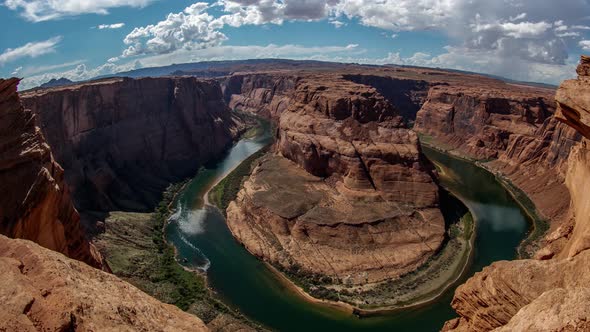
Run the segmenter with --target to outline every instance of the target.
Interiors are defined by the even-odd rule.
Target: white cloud
[[[433,56],[423,53],[417,53],[410,57],[404,58],[397,53],[391,53],[384,59],[378,59],[375,64],[396,64],[454,69],[462,70],[501,76],[520,81],[530,81],[556,84],[566,79],[572,78],[575,74],[576,63],[567,63],[563,65],[557,64],[548,64],[532,62],[513,57],[511,61],[507,61],[499,56],[483,51],[475,51],[467,49],[447,46],[446,49],[447,52],[437,56]]]
[[[127,35],[123,42],[129,47],[123,53],[124,57],[155,54],[166,54],[181,49],[200,49],[219,45],[223,41],[227,39],[225,35],[218,31],[223,25],[221,22],[205,12],[208,7],[208,3],[198,2],[188,7],[182,12],[174,14],[169,14],[165,20],[153,25],[137,28]]]
[[[23,68],[22,66],[15,68],[13,72],[10,74],[14,76],[18,75]]]
[[[575,32],[571,31],[569,32],[557,33],[556,35],[561,38],[574,37],[580,37],[580,33],[579,32]]]
[[[6,63],[14,61],[23,58],[29,57],[34,58],[50,53],[55,53],[57,44],[62,40],[62,36],[57,36],[44,41],[36,42],[30,42],[20,47],[13,49],[10,48],[5,50],[4,52],[0,54],[0,66],[2,66]]]
[[[526,13],[522,13],[520,14],[519,14],[513,17],[511,15],[509,18],[510,21],[516,21],[521,20],[526,18],[527,14]]]
[[[334,27],[338,29],[338,28],[342,28],[341,27],[346,25],[346,23],[336,20],[331,20],[329,23],[333,25],[334,25]]]
[[[5,0],[4,5],[12,10],[19,11],[21,15],[26,19],[33,22],[38,22],[59,19],[64,17],[81,15],[82,14],[108,14],[108,10],[112,8],[123,7],[131,7],[138,8],[146,6],[156,0]]]
[[[564,64],[567,58],[567,45],[561,39],[579,37],[574,30],[582,28],[590,8],[588,0],[572,0],[556,5],[555,0],[509,0],[499,1],[477,0],[264,0],[220,0],[213,5],[219,7],[224,14],[214,19],[207,15],[208,6],[204,3],[197,3],[198,9],[194,14],[188,7],[184,13],[170,14],[168,18],[154,26],[140,28],[134,33],[146,38],[142,43],[130,33],[131,44],[126,55],[145,54],[159,54],[174,51],[183,47],[198,49],[220,44],[227,38],[218,30],[227,25],[234,27],[250,25],[281,24],[285,21],[305,21],[326,19],[337,28],[343,25],[341,18],[355,19],[364,25],[396,32],[435,29],[447,35],[455,46],[475,51],[486,50],[507,59],[515,57],[525,60],[547,63]],[[186,38],[184,31],[191,31],[198,28],[197,38]],[[201,36],[214,36],[214,38],[201,38]],[[185,22],[175,24],[179,20]]]
[[[205,61],[218,60],[242,60],[256,58],[278,58],[301,59],[313,59],[320,54],[325,56],[325,59],[335,59],[339,56],[357,56],[364,53],[365,49],[359,49],[358,45],[352,44],[344,46],[325,46],[309,47],[291,44],[281,45],[270,44],[265,46],[236,46],[224,45],[212,47],[195,51],[180,49],[169,54],[163,54],[146,57],[141,59],[142,64],[147,67],[161,66],[173,63],[181,63]]]
[[[113,24],[104,24],[98,25],[98,29],[102,30],[105,29],[119,29],[125,26],[125,23],[115,23]]]
[[[20,83],[19,88],[23,90],[38,86],[52,79],[66,78],[75,81],[81,81],[90,79],[98,76],[111,74],[123,71],[133,70],[142,67],[141,62],[135,61],[136,62],[131,62],[121,65],[116,65],[111,63],[107,63],[89,70],[85,64],[79,64],[74,68],[66,71],[47,73],[26,77]]]
[[[590,51],[590,40],[583,40],[579,42],[579,46],[584,50],[586,51]]]
[[[270,44],[265,46],[216,46],[196,51],[184,49],[179,49],[168,54],[153,55],[145,57],[140,60],[132,61],[118,65],[112,61],[97,67],[88,69],[85,64],[79,64],[75,68],[64,71],[60,71],[25,77],[20,84],[20,89],[27,89],[38,86],[54,78],[56,79],[64,77],[74,81],[87,80],[98,76],[111,74],[141,68],[168,65],[172,63],[179,63],[215,60],[241,60],[255,58],[279,58],[312,59],[319,54],[326,56],[334,56],[346,54],[351,55],[361,55],[365,50],[358,49],[358,45],[352,44],[341,46],[328,46],[308,47],[297,45],[278,45]],[[59,65],[55,65],[53,69],[57,69]]]
[[[72,61],[60,64],[43,66],[29,66],[25,67],[22,71],[22,75],[25,76],[29,76],[37,74],[42,73],[53,71],[58,69],[62,69],[76,66],[85,62],[84,60],[74,60],[76,61]]]
[[[556,82],[572,65],[568,55],[568,49],[588,49],[588,13],[590,9],[589,0],[571,0],[556,4],[554,0],[504,0],[500,1],[476,0],[220,0],[212,4],[197,2],[178,13],[171,13],[160,22],[133,29],[124,40],[127,47],[120,56],[109,59],[106,68],[116,68],[116,64],[128,57],[144,57],[141,61],[147,65],[160,65],[172,63],[218,59],[239,59],[263,57],[307,58],[333,60],[345,59],[378,63],[381,59],[364,59],[359,56],[363,51],[356,46],[334,46],[337,50],[321,53],[333,47],[315,48],[294,45],[240,46],[223,45],[227,39],[222,29],[228,26],[259,25],[265,27],[282,24],[287,21],[313,21],[324,20],[338,28],[351,21],[382,30],[393,38],[401,31],[435,30],[446,36],[450,45],[441,55],[435,56],[420,53],[404,58],[393,52],[389,60],[415,65],[436,66],[485,72],[525,80],[539,80]],[[12,9],[22,9],[23,13],[41,13],[41,7],[27,11],[21,3],[43,3],[61,13],[59,17],[85,12],[106,13],[107,9],[122,6],[142,6],[156,0],[98,0],[94,1],[54,0],[5,0],[5,4],[12,3]],[[53,6],[80,2],[80,8]],[[50,17],[50,14],[36,14],[37,18]]]

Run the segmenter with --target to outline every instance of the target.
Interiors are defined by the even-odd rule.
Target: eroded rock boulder
[[[92,268],[81,262],[67,258],[61,254],[41,247],[30,241],[9,239],[0,235],[0,267],[2,274],[0,281],[0,302],[3,308],[0,314],[0,329],[8,331],[172,331],[209,331],[200,319],[171,305],[161,303],[133,286],[108,273]]]

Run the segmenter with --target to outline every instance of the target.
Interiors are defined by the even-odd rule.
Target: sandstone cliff
[[[271,106],[270,113],[278,124],[276,151],[278,155],[267,158],[258,165],[236,199],[228,208],[228,224],[236,237],[255,255],[288,269],[314,273],[357,284],[371,283],[390,279],[417,268],[438,250],[442,243],[445,231],[443,218],[438,206],[438,188],[431,173],[431,165],[423,158],[416,133],[406,128],[396,109],[373,88],[342,79],[339,75],[300,75],[292,93],[282,92],[279,98],[275,93],[272,101],[289,100],[282,112]],[[268,103],[256,103],[256,110],[267,109]],[[235,96],[231,100],[241,99]]]
[[[103,267],[102,259],[92,245],[86,240],[80,225],[80,218],[71,201],[70,193],[64,179],[64,171],[53,158],[51,151],[35,122],[36,118],[32,112],[23,108],[17,93],[18,79],[0,80],[0,233],[11,237],[32,240],[43,246],[87,263],[98,268]]]
[[[551,221],[552,232],[560,227],[567,228],[568,222],[569,193],[565,185],[565,175],[567,168],[567,160],[571,149],[579,143],[581,136],[573,129],[561,123],[554,118],[555,104],[552,90],[507,84],[500,82],[479,82],[475,80],[467,84],[443,84],[435,86],[430,90],[426,101],[418,113],[414,129],[427,136],[432,136],[439,145],[479,160],[490,161],[485,165],[495,172],[500,173],[528,195],[544,217]],[[562,245],[554,244],[557,250]]]
[[[367,74],[347,74],[342,77],[351,81],[373,87],[398,110],[399,114],[411,125],[416,119],[417,113],[423,105],[428,96],[428,92],[432,86],[438,83],[429,82],[424,79],[414,78],[399,78],[392,76],[383,76]]]
[[[23,94],[23,103],[37,115],[39,124],[52,149],[56,159],[65,168],[66,180],[72,188],[77,207],[84,211],[134,210],[139,211],[151,210],[161,197],[161,193],[170,182],[178,181],[193,174],[204,163],[219,157],[242,129],[242,123],[226,108],[219,84],[186,77],[179,78],[112,79],[65,87],[32,91]]]
[[[590,60],[585,56],[578,68],[579,79],[564,82],[558,91],[556,98],[558,106],[557,119],[574,128],[586,138],[572,148],[567,162],[566,183],[571,199],[570,215],[574,221],[573,231],[565,233],[567,241],[563,251],[552,259],[543,261],[535,260],[524,260],[509,262],[497,262],[478,273],[457,289],[452,305],[461,317],[446,324],[444,330],[451,331],[486,331],[494,329],[501,331],[586,331],[590,329],[590,318],[589,311],[590,301],[588,284],[590,273],[590,225],[590,199],[588,190],[590,174],[590,152],[588,148],[589,133],[586,129],[590,124],[589,118],[590,112]],[[548,236],[558,238],[560,234]]]
[[[31,242],[23,240],[12,240],[0,235],[0,268],[2,272],[0,283],[0,302],[3,308],[0,314],[0,330],[7,331],[198,331],[208,331],[201,320],[171,305],[163,304],[131,285],[110,274],[94,269],[80,262],[68,258],[58,253],[43,248]]]
[[[280,115],[289,105],[289,97],[294,90],[299,78],[297,75],[280,73],[246,73],[233,75],[223,81],[223,89],[225,99],[231,109],[237,109],[259,115],[268,118],[277,119]]]

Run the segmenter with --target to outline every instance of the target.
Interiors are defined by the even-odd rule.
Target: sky
[[[199,2],[184,0],[0,0],[0,21],[4,27],[0,32],[0,77],[22,77],[21,89],[34,87],[51,79],[65,77],[72,80],[82,80],[132,69],[198,61],[267,58],[307,59],[374,64],[398,64],[458,69],[503,76],[511,79],[556,84],[575,75],[575,67],[581,54],[590,54],[590,0],[224,0]]]

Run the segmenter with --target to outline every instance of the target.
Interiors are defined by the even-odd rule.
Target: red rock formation
[[[2,306],[0,313],[0,330],[7,331],[171,331],[209,331],[200,319],[173,306],[160,302],[127,283],[110,274],[92,268],[80,262],[68,258],[60,254],[43,248],[29,241],[9,239],[0,235],[0,269],[2,273],[0,280],[0,302]]]
[[[565,81],[557,92],[558,116],[565,124],[570,125],[584,135],[585,139],[571,148],[567,162],[566,183],[571,199],[571,216],[574,220],[573,231],[556,231],[548,237],[553,240],[566,236],[564,251],[557,255],[551,252],[542,255],[555,258],[548,260],[524,260],[509,262],[497,262],[486,268],[457,289],[452,305],[461,317],[446,323],[444,331],[488,331],[494,329],[501,331],[588,331],[590,327],[590,300],[588,284],[590,276],[590,208],[590,198],[588,190],[590,183],[590,152],[588,145],[590,135],[585,129],[589,124],[590,77],[581,75],[577,80]],[[584,57],[577,73],[588,73],[588,60]]]
[[[31,240],[45,247],[62,253],[98,268],[104,267],[100,255],[85,238],[79,222],[79,215],[72,204],[70,194],[64,179],[63,169],[53,158],[51,151],[35,122],[36,118],[32,112],[23,108],[17,93],[18,79],[0,80],[0,233],[11,237]]]
[[[111,79],[73,86],[27,92],[23,96],[23,103],[37,114],[43,132],[53,150],[55,156],[66,171],[66,180],[72,188],[77,207],[82,211],[93,210],[102,211],[119,210],[151,210],[161,197],[161,193],[170,182],[178,181],[192,175],[201,165],[220,156],[244,126],[228,110],[224,103],[220,87],[217,83],[186,77],[179,78]]]
[[[373,88],[341,79],[339,75],[300,75],[293,93],[272,100],[289,100],[288,107],[281,112],[270,112],[278,115],[278,138],[276,149],[279,155],[267,159],[256,168],[235,201],[228,208],[228,224],[236,237],[255,255],[284,267],[329,276],[355,284],[373,283],[396,277],[417,268],[438,250],[444,237],[444,221],[438,206],[438,188],[432,177],[430,165],[422,156],[416,133],[404,127],[402,119],[390,103]],[[266,108],[264,103],[256,107]]]
[[[418,113],[414,129],[423,134],[433,137],[438,144],[473,158],[493,161],[487,163],[487,167],[507,178],[530,197],[543,216],[552,221],[552,231],[568,222],[569,193],[565,185],[566,162],[571,149],[580,141],[581,136],[574,130],[558,122],[554,117],[555,107],[552,90],[512,85],[499,82],[482,83],[475,80],[467,84],[463,83],[434,86],[430,91],[426,102]]]
[[[425,134],[434,136],[455,148],[460,148],[465,152],[474,157],[480,159],[496,158],[507,149],[511,135],[519,135],[534,136],[536,131],[554,111],[554,105],[552,101],[552,91],[546,90],[536,90],[529,88],[518,88],[507,85],[494,87],[464,84],[466,85],[440,85],[433,87],[430,91],[426,102],[418,113],[415,126],[415,130]]]
[[[407,122],[411,124],[415,121],[417,113],[427,99],[428,93],[432,84],[422,79],[410,78],[400,78],[389,76],[383,76],[367,74],[344,74],[343,79],[373,87],[387,100],[393,105],[399,113]]]
[[[225,99],[231,109],[237,109],[269,118],[277,118],[289,105],[289,96],[294,90],[298,80],[298,75],[275,73],[253,73],[251,74],[240,74],[232,75],[223,82],[223,87]]]
[[[590,137],[590,93],[588,93],[590,76],[590,56],[582,56],[580,64],[576,70],[579,76],[577,80],[570,80],[563,83],[557,93],[556,98],[559,108],[556,118],[575,129],[587,138]]]
[[[421,153],[416,133],[404,127],[401,118],[393,107],[373,88],[333,78],[327,79],[320,77],[301,80],[294,94],[289,108],[280,116],[278,150],[282,155],[298,164],[310,173],[319,177],[341,176],[344,184],[349,190],[373,190],[378,192],[384,200],[408,204],[418,207],[435,206],[438,202],[438,189],[429,173],[428,165]]]

